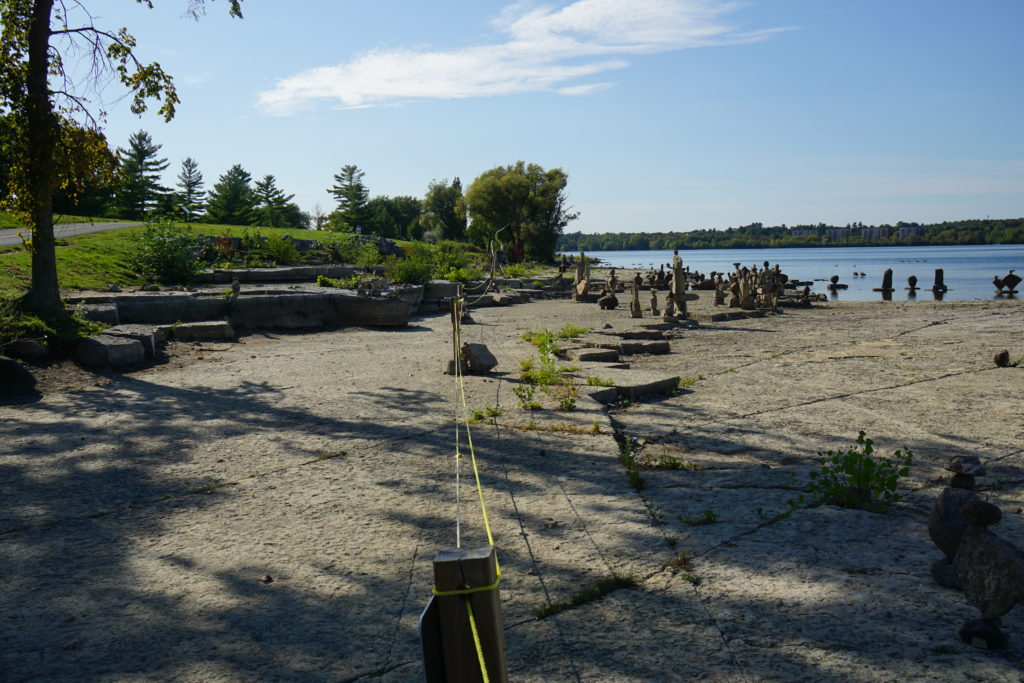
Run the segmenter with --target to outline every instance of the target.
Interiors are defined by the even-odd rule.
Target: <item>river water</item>
[[[838,274],[840,284],[848,284],[848,289],[838,291],[830,297],[838,300],[867,301],[881,299],[881,294],[871,290],[881,286],[885,268],[893,269],[893,300],[931,300],[935,269],[943,269],[945,283],[949,289],[944,296],[944,300],[963,300],[1005,298],[996,296],[992,278],[1005,276],[1010,269],[1016,269],[1018,275],[1024,278],[1024,245],[968,245],[962,246],[864,247],[692,250],[680,252],[684,265],[697,272],[723,271],[732,272],[734,263],[761,266],[766,259],[773,267],[776,263],[792,279],[814,282],[811,290],[827,293],[828,278]],[[601,259],[602,264],[627,270],[657,268],[662,264],[671,264],[671,250],[644,251],[592,251],[586,255]],[[912,274],[918,278],[916,298],[907,291],[907,279]],[[1024,295],[1024,282],[1017,287]],[[853,276],[862,271],[866,276]]]

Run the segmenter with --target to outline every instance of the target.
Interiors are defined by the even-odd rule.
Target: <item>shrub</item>
[[[278,234],[272,234],[267,237],[262,246],[264,253],[276,263],[282,265],[291,265],[297,263],[301,260],[300,254],[295,244],[294,240],[287,236]]]
[[[415,243],[406,248],[404,257],[398,258],[390,257],[385,265],[386,278],[391,282],[401,284],[425,284],[432,279],[434,268],[429,247],[420,243]]]
[[[527,277],[532,274],[532,269],[521,263],[507,264],[502,269],[506,277],[514,278]]]
[[[187,285],[193,283],[204,265],[200,259],[201,243],[190,227],[177,226],[170,222],[148,223],[139,238],[135,253],[132,259],[132,266],[141,275],[171,284]]]
[[[900,497],[896,492],[900,478],[908,476],[914,454],[908,449],[894,451],[894,459],[874,458],[873,440],[867,437],[862,429],[856,441],[860,448],[855,447],[844,451],[818,452],[821,471],[809,473],[811,479],[806,488],[810,495],[809,504],[833,504],[841,507],[880,512],[884,511]],[[805,502],[805,498],[801,496],[797,503]]]
[[[475,280],[479,280],[483,278],[483,272],[479,267],[472,266],[468,267],[451,268],[445,273],[437,273],[442,278],[454,282],[468,283]]]
[[[358,275],[334,279],[321,275],[317,275],[316,285],[323,287],[329,287],[347,289],[354,289],[362,278]]]

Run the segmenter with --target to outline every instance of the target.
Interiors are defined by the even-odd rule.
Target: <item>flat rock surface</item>
[[[510,673],[514,681],[817,681],[950,680],[1019,681],[1024,664],[1024,614],[1019,606],[1002,620],[1011,645],[1002,652],[974,649],[956,637],[962,622],[978,615],[961,594],[932,583],[929,565],[942,554],[927,538],[927,513],[949,475],[942,467],[952,455],[978,455],[987,469],[978,492],[1005,513],[995,532],[1024,546],[1024,368],[994,368],[992,354],[1004,348],[1021,358],[1022,302],[840,303],[668,332],[671,354],[636,357],[615,376],[683,377],[681,391],[610,408],[580,397],[573,410],[558,410],[560,396],[535,392],[542,409],[526,411],[515,394],[520,360],[537,354],[521,332],[570,325],[635,329],[627,312],[560,300],[474,310],[461,341],[486,344],[500,363],[492,375],[465,377],[467,409],[489,415],[471,429],[488,511],[503,570],[501,587]],[[470,454],[464,434],[455,442],[455,380],[440,373],[452,354],[449,316],[441,313],[389,331],[352,328],[309,334],[254,333],[234,342],[171,343],[172,362],[48,390],[36,401],[0,405],[0,542],[4,585],[0,595],[0,680],[422,681],[416,626],[431,589],[431,558],[456,540],[455,451]],[[819,506],[780,516],[800,493],[819,450],[850,447],[863,428],[883,456],[908,446],[916,456],[902,499],[887,515]],[[532,611],[563,601],[611,574],[633,576],[638,584],[538,621]],[[460,462],[463,545],[487,543],[467,456]],[[630,486],[612,430],[636,445],[644,488]],[[576,379],[613,374],[595,364],[580,364]],[[689,310],[716,310],[703,298]]]

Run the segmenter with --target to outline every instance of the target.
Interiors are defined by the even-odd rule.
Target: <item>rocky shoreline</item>
[[[511,680],[1016,680],[1024,666],[1024,614],[1019,606],[1002,619],[1008,647],[990,651],[960,641],[958,628],[978,613],[959,592],[935,584],[929,567],[943,555],[928,538],[928,512],[950,477],[943,467],[952,456],[976,455],[988,468],[977,493],[1004,513],[996,533],[1019,546],[1024,538],[1024,367],[995,367],[992,354],[1005,348],[1018,360],[1024,308],[1018,301],[822,304],[777,314],[659,329],[667,352],[571,361],[579,388],[572,411],[546,399],[541,410],[525,410],[516,395],[520,360],[537,355],[521,332],[575,325],[591,331],[567,346],[582,349],[651,328],[655,320],[563,299],[475,309],[462,341],[486,345],[499,363],[492,373],[466,378],[469,408],[490,414],[472,432],[504,574],[501,586]],[[454,412],[452,379],[442,373],[453,352],[447,314],[415,316],[406,328],[253,333],[236,341],[173,342],[161,363],[129,373],[93,373],[79,385],[46,387],[36,402],[0,406],[0,539],[6,564],[0,666],[4,680],[422,680],[415,622],[430,592],[432,555],[454,544]],[[815,470],[818,451],[851,446],[859,430],[867,431],[883,456],[907,447],[916,455],[899,502],[885,515],[821,505],[783,515]],[[539,620],[534,614],[611,575],[632,576],[639,584]],[[591,377],[634,388],[677,377],[678,392],[624,390],[605,402]],[[483,542],[478,509],[469,504],[461,513],[466,544]],[[622,465],[623,443],[639,463],[640,487]],[[716,309],[703,292],[689,311],[712,314]]]

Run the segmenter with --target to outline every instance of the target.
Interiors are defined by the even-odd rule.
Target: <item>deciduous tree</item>
[[[565,189],[568,175],[559,168],[546,170],[536,164],[519,161],[515,164],[491,169],[480,175],[469,187],[465,199],[472,220],[467,234],[474,243],[485,246],[492,240],[500,241],[514,260],[526,258],[542,261],[553,260],[556,240],[567,224],[579,216],[566,207]]]
[[[53,189],[67,183],[67,167],[61,163],[60,149],[72,150],[84,163],[106,145],[100,130],[101,115],[94,114],[65,67],[64,56],[73,53],[84,54],[92,60],[92,81],[83,87],[94,87],[113,75],[131,94],[131,110],[135,113],[146,111],[149,100],[160,100],[159,113],[169,121],[179,100],[172,79],[156,62],[145,64],[135,54],[136,41],[126,29],[108,30],[97,27],[86,7],[87,0],[66,3],[53,0],[0,0],[0,109],[13,113],[18,123],[6,197],[7,206],[26,215],[32,231],[32,277],[30,289],[21,302],[24,307],[54,315],[64,313],[59,293],[53,231]],[[197,17],[204,4],[203,0],[188,0],[188,12]],[[241,18],[241,0],[228,0],[230,14]],[[82,136],[75,133],[74,121],[80,121]],[[74,148],[69,145],[75,137],[80,138]],[[141,0],[151,7],[152,0]]]
[[[450,185],[446,180],[431,182],[422,204],[423,208],[421,219],[422,230],[432,230],[439,239],[458,240],[464,240],[467,224],[466,211],[460,178],[456,177]]]

